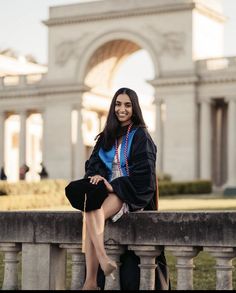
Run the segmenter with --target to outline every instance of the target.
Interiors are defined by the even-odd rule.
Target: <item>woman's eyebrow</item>
[[[125,104],[131,104],[131,102],[122,102]],[[116,103],[123,103],[120,101],[116,101]]]

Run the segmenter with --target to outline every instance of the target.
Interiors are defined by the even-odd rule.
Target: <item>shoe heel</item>
[[[115,278],[115,277],[113,273],[110,274],[110,275],[114,282]]]

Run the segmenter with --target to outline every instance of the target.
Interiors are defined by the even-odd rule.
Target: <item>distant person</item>
[[[7,177],[4,170],[4,167],[1,167],[0,176],[0,180],[7,180]]]
[[[29,172],[29,167],[25,164],[23,164],[20,168],[19,176],[20,180],[25,180],[26,173]]]
[[[47,179],[48,177],[48,173],[45,166],[44,167],[43,163],[41,163],[41,167],[42,167],[40,172],[38,173],[40,177],[41,181],[43,179]]]

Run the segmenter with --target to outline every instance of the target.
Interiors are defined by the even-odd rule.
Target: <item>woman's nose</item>
[[[120,111],[125,111],[125,106],[123,105],[120,106]]]

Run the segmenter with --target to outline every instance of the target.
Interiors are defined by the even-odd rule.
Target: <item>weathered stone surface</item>
[[[200,246],[223,246],[234,247],[236,242],[236,235],[235,231],[236,221],[236,212],[232,211],[222,212],[214,211],[196,212],[135,212],[124,216],[116,223],[107,222],[105,232],[105,243],[139,245],[167,245]],[[0,212],[0,242],[55,243],[81,243],[82,229],[82,214],[79,212],[70,211],[68,212]]]

